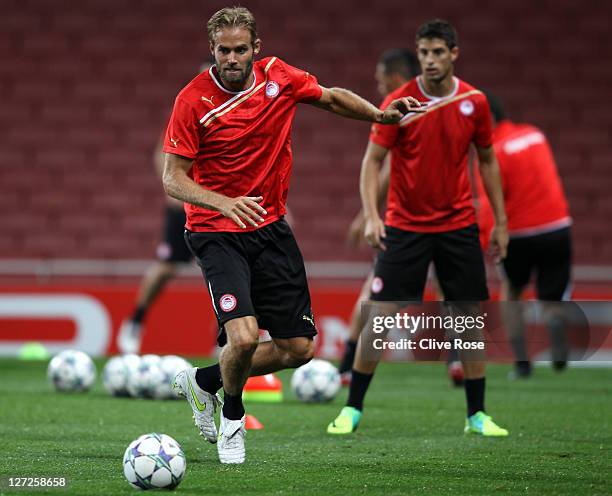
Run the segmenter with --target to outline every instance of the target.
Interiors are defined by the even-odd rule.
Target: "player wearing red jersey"
[[[495,214],[496,224],[491,236],[491,245],[496,257],[504,258],[508,239],[500,176],[491,141],[491,118],[486,98],[481,92],[453,75],[453,65],[459,54],[455,29],[445,21],[433,20],[421,26],[416,34],[417,53],[423,74],[391,93],[382,104],[383,108],[393,99],[410,95],[429,102],[426,114],[408,114],[396,125],[383,127],[374,123],[362,165],[360,190],[366,221],[365,236],[372,246],[379,249],[371,290],[369,322],[375,317],[396,313],[405,302],[422,300],[429,263],[433,262],[440,285],[452,315],[478,317],[479,301],[488,299],[483,255],[480,247],[468,173],[468,151],[472,142],[477,149],[482,177]],[[330,434],[346,434],[355,431],[361,418],[364,398],[381,354],[373,345],[376,334],[371,324],[364,328],[358,344],[347,405],[327,429]],[[461,350],[460,355],[464,365],[467,412],[465,431],[488,436],[504,436],[509,433],[495,424],[485,412],[484,403],[485,383],[485,365],[483,353],[469,355]],[[391,176],[385,222],[380,218],[377,205],[378,171],[388,151],[391,151]],[[480,331],[475,330],[462,336],[462,342],[483,340]]]
[[[164,147],[166,159],[163,181],[167,194],[186,202],[187,220],[185,238],[205,275],[220,328],[219,342],[223,347],[219,363],[207,368],[183,370],[175,380],[175,388],[187,397],[201,433],[211,442],[217,442],[217,430],[213,414],[217,404],[216,393],[223,386],[224,400],[218,437],[218,452],[221,463],[242,463],[245,459],[242,389],[248,375],[260,375],[307,363],[313,355],[312,337],[316,334],[303,260],[291,231],[283,219],[292,163],[290,132],[297,103],[305,102],[346,117],[385,124],[397,123],[407,112],[422,111],[419,102],[411,98],[398,98],[381,110],[346,89],[321,87],[312,74],[295,68],[274,56],[254,61],[261,48],[253,15],[245,8],[223,8],[213,15],[207,24],[210,47],[215,59],[214,67],[194,79],[178,94],[168,127]],[[258,344],[259,327],[269,330],[272,341]]]
[[[163,240],[157,247],[157,261],[147,269],[141,281],[134,308],[130,317],[122,322],[117,338],[117,345],[120,353],[139,353],[143,337],[143,321],[150,308],[164,289],[167,283],[175,277],[178,266],[192,262],[193,256],[186,245],[183,234],[186,220],[184,207],[182,202],[166,195],[166,202],[163,232]],[[156,171],[161,180],[164,168],[165,156],[162,149],[164,137],[163,136],[156,148],[153,159]],[[200,73],[208,70],[213,62],[206,62],[199,68]]]
[[[543,309],[552,343],[552,362],[555,370],[564,370],[567,362],[567,348],[565,338],[566,324],[562,305],[556,303],[570,298],[571,248],[570,217],[568,205],[551,148],[543,132],[533,125],[515,123],[507,119],[501,102],[494,95],[487,95],[495,123],[493,135],[494,147],[501,171],[510,240],[507,255],[503,262],[503,298],[510,301],[519,301],[533,273],[536,278],[536,294],[538,299],[544,302]],[[505,305],[504,319],[516,360],[511,378],[525,378],[531,376],[532,370],[525,344],[525,325],[522,309],[514,305]],[[481,225],[490,225],[492,216],[489,204],[484,200]]]

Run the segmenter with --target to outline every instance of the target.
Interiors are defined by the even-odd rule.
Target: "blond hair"
[[[243,28],[250,31],[252,44],[257,38],[257,33],[255,17],[249,10],[243,7],[227,7],[218,11],[207,21],[207,28],[209,41],[214,44],[214,35],[220,30],[227,27],[234,28]]]

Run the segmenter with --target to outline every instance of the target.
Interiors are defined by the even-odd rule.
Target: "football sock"
[[[532,374],[531,373],[531,363],[528,361],[519,361],[515,362],[515,368],[516,374],[520,377],[527,377]]]
[[[147,310],[146,306],[142,305],[138,305],[140,306],[137,306],[130,320],[138,324],[142,323],[143,320]]]
[[[222,386],[222,380],[220,366],[218,363],[211,366],[197,369],[195,376],[196,382],[201,389],[214,395]]]
[[[467,415],[469,417],[480,411],[484,412],[485,382],[485,377],[475,379],[465,379],[464,382],[467,404]]]
[[[239,420],[245,415],[245,410],[242,401],[242,394],[235,395],[231,395],[224,391],[223,415],[226,419],[231,420]]]
[[[363,410],[363,401],[368,388],[374,374],[366,374],[358,372],[353,369],[352,372],[352,377],[347,405],[361,411]]]
[[[347,340],[345,344],[345,349],[343,357],[338,371],[342,374],[351,370],[354,360],[356,350],[357,342],[351,340]]]

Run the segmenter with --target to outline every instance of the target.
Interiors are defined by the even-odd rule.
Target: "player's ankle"
[[[231,395],[224,391],[223,415],[226,419],[231,420],[240,420],[245,414],[245,410],[242,401],[242,394],[235,395]]]
[[[195,376],[196,384],[203,390],[214,395],[222,386],[221,371],[218,363],[211,366],[197,369]]]

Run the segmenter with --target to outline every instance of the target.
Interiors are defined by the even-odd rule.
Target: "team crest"
[[[237,304],[237,300],[235,296],[231,294],[226,294],[221,297],[219,301],[220,305],[220,308],[225,312],[229,312],[235,309]]]
[[[383,282],[382,278],[378,277],[375,277],[372,281],[371,289],[374,294],[380,293],[380,291],[382,291],[384,285]]]
[[[270,98],[272,98],[276,97],[279,93],[280,89],[278,83],[274,81],[269,81],[266,85],[265,90],[266,96]]]
[[[460,104],[460,110],[462,114],[466,116],[470,116],[474,111],[474,105],[471,100],[463,100]]]

